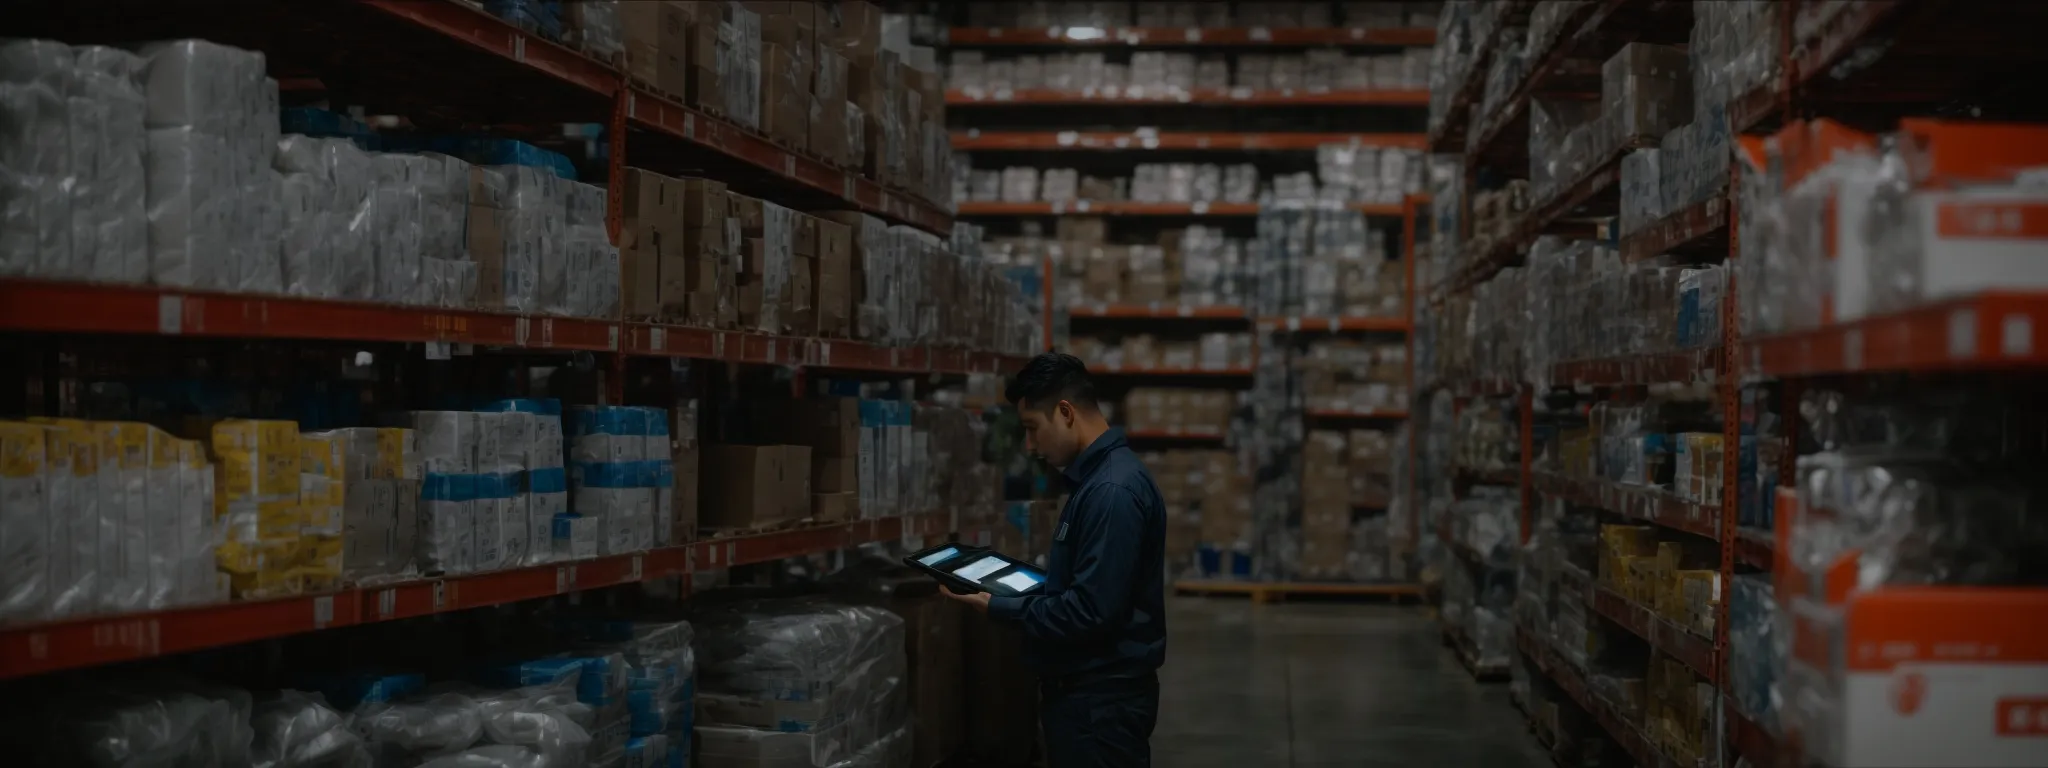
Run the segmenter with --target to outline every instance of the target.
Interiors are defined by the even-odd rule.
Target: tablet
[[[1041,589],[1045,579],[1043,572],[1033,566],[983,547],[977,547],[956,543],[947,543],[907,555],[903,559],[904,564],[927,573],[956,593],[986,592],[994,595],[1013,596],[1032,594]]]

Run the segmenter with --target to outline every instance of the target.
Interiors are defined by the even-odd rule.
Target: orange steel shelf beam
[[[1085,89],[1071,90],[1035,88],[1031,89],[950,89],[946,101],[949,106],[1016,105],[1171,104],[1206,106],[1428,106],[1429,91],[1382,89],[1346,90],[1216,88],[1158,91],[1124,88]]]
[[[1420,150],[1426,145],[1426,135],[1419,134],[1328,133],[1226,133],[1142,131],[1132,132],[1017,132],[969,130],[952,135],[952,148],[965,150],[1311,150],[1329,143]]]
[[[1741,356],[1745,376],[1788,377],[1880,371],[1919,371],[2028,367],[2048,365],[2048,350],[2033,331],[2048,322],[2048,292],[1989,292],[1972,297],[1950,300],[1915,309],[1816,329],[1745,339]]]
[[[996,373],[1018,365],[1023,358],[989,352],[931,347],[888,347],[850,340],[797,337],[583,318],[546,317],[278,296],[187,292],[153,287],[0,279],[0,331],[386,342],[441,342],[545,350],[587,350],[657,357],[685,357],[743,363],[919,373]]]
[[[949,30],[949,44],[958,47],[1040,46],[1102,47],[1111,46],[1146,47],[1236,46],[1246,47],[1354,45],[1420,47],[1434,46],[1437,36],[1433,28],[1332,28],[1246,27],[1242,28],[1136,27],[957,28]]]
[[[1688,206],[1622,238],[1619,244],[1622,257],[1625,262],[1637,262],[1650,260],[1727,229],[1729,206],[1725,195],[1717,195],[1708,200]]]
[[[911,536],[949,534],[951,514],[883,518],[746,536],[715,539],[637,553],[485,573],[425,579],[335,592],[0,628],[0,680],[124,662],[277,638],[337,627],[445,613],[691,573],[697,570],[752,564]]]

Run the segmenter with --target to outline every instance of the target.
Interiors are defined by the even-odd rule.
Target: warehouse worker
[[[970,605],[995,621],[1017,627],[1026,639],[1026,654],[1041,676],[1041,717],[1050,768],[1150,766],[1149,738],[1157,720],[1159,693],[1157,670],[1164,661],[1164,504],[1153,478],[1129,448],[1122,430],[1108,426],[1083,361],[1071,355],[1048,353],[1034,357],[1010,383],[1005,396],[1019,410],[1026,434],[1026,449],[1061,470],[1074,487],[1054,530],[1043,593],[1018,597],[940,592]]]

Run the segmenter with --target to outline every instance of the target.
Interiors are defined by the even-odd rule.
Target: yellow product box
[[[329,591],[340,587],[344,564],[344,539],[337,535],[310,535],[305,538],[303,544],[304,561],[298,566],[302,586],[309,591]]]
[[[1656,581],[1655,557],[1628,557],[1629,579],[1627,597],[1630,601],[1640,604],[1650,603],[1650,594]]]
[[[346,440],[339,432],[305,433],[299,435],[300,462],[299,471],[301,475],[318,476],[337,481],[347,480]]]
[[[233,598],[254,599],[301,593],[300,566],[303,556],[299,539],[271,539],[252,543],[230,541],[220,546],[218,557],[220,568],[228,575]]]
[[[235,502],[251,499],[290,498],[296,501],[299,494],[300,464],[301,457],[296,422],[236,419],[216,423],[212,430],[212,448],[217,465],[216,508],[222,511]]]

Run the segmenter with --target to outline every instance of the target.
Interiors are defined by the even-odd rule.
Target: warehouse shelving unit
[[[1553,386],[1641,388],[1674,383],[1712,386],[1724,417],[1719,504],[1701,504],[1661,491],[1533,472],[1528,442],[1531,405],[1525,386],[1499,377],[1428,383],[1418,393],[1444,388],[1460,398],[1502,396],[1520,387],[1524,445],[1520,483],[1543,494],[1717,543],[1722,591],[1711,637],[1680,627],[1612,588],[1594,585],[1585,597],[1588,609],[1677,660],[1720,690],[1722,766],[1743,758],[1760,767],[1803,765],[1796,733],[1779,738],[1738,709],[1727,689],[1730,679],[1728,583],[1739,566],[1783,575],[1788,516],[1781,510],[1775,534],[1738,527],[1741,386],[1753,380],[1782,379],[1788,400],[1796,402],[1803,378],[1876,372],[1926,372],[2036,368],[2048,362],[2032,331],[2048,318],[2048,294],[1996,291],[1802,332],[1743,338],[1736,326],[1737,290],[1731,275],[1718,345],[1703,349],[1561,364],[1550,371]],[[1881,122],[1952,100],[1962,92],[1988,90],[1986,72],[2039,58],[2018,52],[2011,29],[2038,17],[2037,9],[1888,0],[1839,4],[1825,24],[1795,32],[1795,2],[1778,13],[1778,81],[1739,95],[1727,106],[1733,134],[1765,131],[1798,114],[1846,112]],[[1475,48],[1472,68],[1450,89],[1447,115],[1429,133],[1432,151],[1463,156],[1469,197],[1476,169],[1525,167],[1529,98],[1598,90],[1598,62],[1627,42],[1684,42],[1683,5],[1642,0],[1596,0],[1576,6],[1504,102],[1486,114],[1475,114],[1481,82],[1505,32],[1522,26],[1532,3],[1506,2],[1491,36]],[[1530,242],[1579,218],[1614,215],[1620,154],[1615,154],[1532,205],[1513,237],[1465,256],[1466,265],[1432,287],[1431,302],[1466,293],[1520,259]],[[1625,263],[1668,257],[1681,263],[1740,258],[1735,236],[1742,219],[1732,192],[1680,208],[1617,242]],[[1519,652],[1584,710],[1641,766],[1680,765],[1615,704],[1591,692],[1583,676],[1533,631],[1517,626]],[[1989,604],[2016,607],[2043,598],[2037,590],[1899,590],[1869,610],[1873,621],[1903,621],[1928,626],[1973,625],[1944,635],[1984,629],[1964,616]],[[1780,466],[1780,510],[1789,502],[1795,434],[1759,447],[1757,462]],[[1525,543],[1534,503],[1526,492],[1522,508]]]
[[[1373,217],[1401,218],[1407,315],[1392,317],[1346,316],[1252,316],[1243,307],[1075,306],[1048,310],[1049,323],[1055,311],[1104,329],[1194,327],[1175,323],[1245,323],[1256,333],[1252,367],[1226,370],[1142,370],[1091,365],[1093,372],[1115,379],[1137,378],[1176,383],[1229,378],[1232,385],[1248,385],[1256,374],[1267,336],[1370,333],[1411,335],[1413,300],[1413,227],[1427,195],[1412,195],[1398,203],[1351,203],[1347,207]],[[1101,28],[1056,26],[1047,28],[953,28],[947,37],[951,48],[1033,52],[1084,49],[1184,49],[1255,52],[1304,47],[1422,47],[1437,43],[1434,28]],[[1180,130],[1162,116],[1156,128],[1064,130],[955,127],[953,149],[966,152],[1091,153],[1113,152],[1238,153],[1312,152],[1322,145],[1348,143],[1390,148],[1423,149],[1427,137],[1417,133]],[[1217,110],[1258,107],[1385,107],[1411,109],[1429,104],[1427,90],[1197,88],[1164,90],[1131,87],[1072,89],[955,88],[947,90],[947,104],[972,121],[986,108],[1108,106],[1155,109],[1183,106]],[[1199,220],[1247,219],[1262,213],[1259,203],[1145,203],[1126,201],[1071,200],[1052,202],[959,202],[958,216],[982,218],[1069,216],[1189,218]],[[1408,412],[1395,409],[1302,411],[1304,425],[1368,426],[1406,421]],[[1315,584],[1302,585],[1302,592],[1349,588],[1387,590],[1407,594],[1415,585]],[[1258,599],[1290,585],[1264,582],[1243,592]],[[1191,593],[1241,593],[1185,582]],[[1160,441],[1170,436],[1147,430],[1129,436]],[[1361,508],[1386,508],[1384,501],[1357,505]],[[1411,543],[1417,538],[1412,528],[1403,535]],[[1044,268],[1051,286],[1051,264]]]
[[[381,40],[391,55],[351,56],[351,96],[378,96],[476,123],[552,124],[601,121],[608,124],[608,226],[619,237],[628,153],[636,166],[729,180],[736,189],[802,210],[853,209],[942,236],[953,227],[948,206],[780,146],[765,135],[632,81],[619,63],[601,60],[557,44],[457,0],[366,0],[358,3],[268,5],[238,9],[231,19],[139,17],[131,20],[52,16],[44,33],[81,41],[97,36],[166,37],[182,32],[265,51],[286,88],[324,88],[319,79],[295,74],[362,40]],[[0,333],[142,337],[426,344],[555,353],[599,353],[600,369],[617,374],[628,357],[696,359],[826,372],[944,375],[994,374],[1016,369],[1024,357],[982,350],[926,346],[889,346],[848,339],[768,334],[594,318],[540,316],[307,298],[0,278]],[[863,544],[950,537],[988,546],[989,528],[962,525],[957,511],[796,526],[762,533],[720,536],[640,552],[456,576],[415,578],[324,593],[0,626],[0,680],[116,664],[351,626],[458,611],[676,577],[687,595],[690,574],[843,550]],[[624,375],[612,375],[601,399],[623,402]]]

